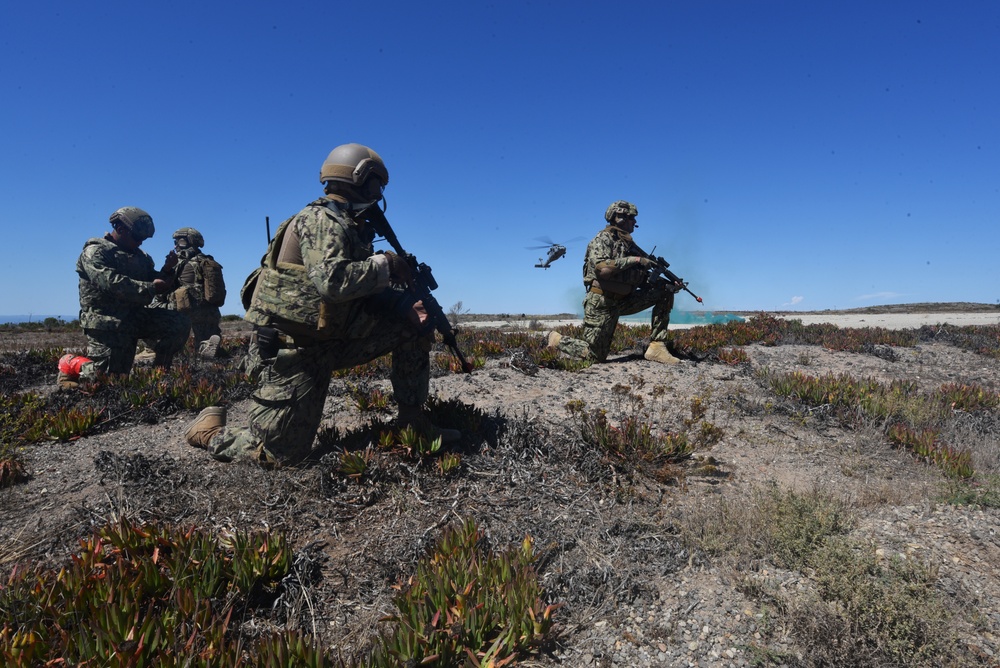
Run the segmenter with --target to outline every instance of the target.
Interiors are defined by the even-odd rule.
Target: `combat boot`
[[[221,406],[212,406],[201,411],[195,420],[188,425],[184,434],[186,442],[191,446],[205,449],[209,449],[209,443],[214,436],[221,431],[226,424],[226,408]]]
[[[199,355],[203,358],[211,359],[217,357],[219,346],[221,342],[221,337],[218,335],[212,335],[200,344],[199,349]]]
[[[454,443],[460,440],[461,432],[457,430],[438,427],[431,422],[420,406],[408,406],[400,405],[396,423],[399,428],[410,427],[427,438],[432,440],[440,437],[442,444]]]
[[[649,345],[644,355],[644,359],[664,364],[677,364],[681,361],[672,355],[668,350],[664,342],[660,341],[652,341]]]
[[[551,349],[556,349],[558,346],[563,336],[558,332],[553,330],[548,333],[547,338],[547,347]]]
[[[88,358],[71,354],[66,354],[58,361],[58,370],[57,383],[60,388],[67,389],[77,388],[79,384],[79,379],[81,368],[83,364],[93,362]]]

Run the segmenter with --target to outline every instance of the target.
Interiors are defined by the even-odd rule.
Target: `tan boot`
[[[226,407],[214,406],[202,410],[194,421],[190,423],[186,429],[184,436],[190,446],[208,449],[210,440],[226,425]]]
[[[200,344],[198,353],[202,358],[213,359],[217,357],[218,353],[218,349],[221,342],[221,337],[217,335],[212,335]]]
[[[552,349],[556,349],[562,338],[562,336],[559,332],[555,331],[549,331],[547,338],[547,347]]]
[[[652,341],[644,354],[644,359],[664,364],[677,364],[681,361],[672,355],[668,350],[664,342],[658,341]]]
[[[79,385],[79,375],[72,377],[60,371],[57,377],[57,385],[62,389],[76,389]]]
[[[396,423],[399,428],[409,427],[431,440],[440,437],[443,445],[460,441],[461,431],[439,427],[434,425],[419,406],[408,406],[400,405]]]

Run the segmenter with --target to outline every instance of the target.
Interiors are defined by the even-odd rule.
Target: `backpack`
[[[213,257],[209,255],[204,255],[199,264],[202,276],[203,294],[205,303],[211,306],[222,306],[226,298],[226,290],[222,272],[222,265],[215,261]]]

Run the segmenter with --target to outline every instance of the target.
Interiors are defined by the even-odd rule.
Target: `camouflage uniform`
[[[653,286],[646,282],[648,271],[636,267],[635,258],[646,254],[634,243],[630,234],[609,224],[588,245],[583,266],[584,284],[588,291],[584,301],[584,317],[582,339],[562,337],[557,349],[571,356],[601,362],[605,361],[609,353],[615,329],[621,316],[635,314],[652,307],[652,328],[651,341],[666,342],[670,315],[674,301],[674,291],[665,285]],[[617,295],[606,292],[599,294],[591,289],[596,278],[598,264],[611,265],[620,270],[615,276],[616,281],[632,286],[628,295]]]
[[[185,312],[190,319],[195,349],[203,353],[206,342],[213,335],[221,337],[221,313],[219,307],[209,304],[205,301],[204,290],[200,265],[207,260],[213,260],[212,256],[204,254],[198,247],[190,247],[176,251],[179,259],[176,270],[178,286],[185,289],[186,299],[191,305]],[[170,308],[178,309],[176,290],[169,295]]]
[[[79,277],[80,321],[88,340],[87,357],[93,362],[82,365],[79,376],[87,381],[102,373],[127,374],[132,368],[138,339],[152,340],[156,365],[169,366],[174,355],[184,347],[190,325],[187,315],[161,309],[147,308],[155,296],[153,279],[170,277],[156,271],[152,258],[142,250],[131,252],[120,247],[109,234],[104,237],[88,239],[75,267]]]
[[[392,352],[391,381],[397,404],[421,406],[428,396],[430,340],[405,318],[414,300],[403,291],[389,286],[388,265],[372,252],[373,231],[351,217],[334,198],[324,197],[314,202],[279,227],[260,275],[245,319],[260,327],[272,327],[283,333],[286,344],[271,358],[251,344],[248,373],[259,378],[246,428],[225,427],[211,438],[208,449],[214,458],[227,461],[243,455],[286,463],[295,461],[308,454],[320,424],[332,371],[352,367]],[[268,267],[268,256],[278,258],[274,269]]]

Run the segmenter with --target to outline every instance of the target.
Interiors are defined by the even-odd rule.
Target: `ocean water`
[[[704,325],[725,323],[731,321],[744,321],[743,317],[731,313],[695,312],[680,311],[675,309],[671,311],[670,320],[672,324]],[[650,323],[651,309],[638,314],[620,317],[620,321],[628,323]]]

